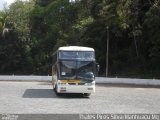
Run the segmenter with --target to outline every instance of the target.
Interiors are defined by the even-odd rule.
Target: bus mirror
[[[98,73],[100,69],[100,66],[97,62],[96,67],[96,72]]]

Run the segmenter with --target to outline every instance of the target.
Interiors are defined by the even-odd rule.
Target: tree
[[[160,58],[160,46],[159,48],[160,42],[160,29],[159,31],[160,23],[158,22],[160,19],[160,2],[156,0],[152,3],[152,4],[150,8],[145,14],[145,19],[143,25],[143,38],[145,41],[144,40],[143,50],[145,57],[146,60],[148,60],[148,66],[151,76],[159,76],[160,71],[159,73],[160,62],[159,64]]]
[[[0,35],[1,40],[0,49],[1,64],[3,64],[0,70],[3,73],[10,73],[14,72],[24,74],[50,74],[52,62],[52,54],[56,51],[58,47],[69,45],[79,45],[91,47],[95,48],[97,61],[101,66],[100,74],[103,76],[105,72],[105,62],[107,31],[107,27],[109,27],[110,44],[109,51],[109,76],[134,77],[159,77],[160,64],[159,63],[160,58],[159,49],[160,40],[159,39],[159,19],[160,4],[159,0],[118,0],[114,1],[110,0],[75,0],[73,3],[66,0],[30,0],[29,2],[17,0],[6,10],[0,12],[0,32],[7,33],[5,34],[5,39]],[[10,69],[11,64],[13,69]]]
[[[3,40],[1,41],[0,50],[1,51],[0,56],[2,58],[1,62],[2,66],[0,70],[1,73],[6,74],[8,73],[9,74],[15,73],[20,74],[20,73],[24,74],[32,72],[30,71],[32,67],[27,65],[32,63],[31,57],[29,55],[31,42],[30,41],[30,37],[29,18],[29,12],[32,8],[33,7],[33,3],[31,2],[23,2],[19,0],[16,0],[12,5],[11,3],[10,8],[5,10],[4,13],[3,30]]]

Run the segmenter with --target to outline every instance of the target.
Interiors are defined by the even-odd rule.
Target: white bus
[[[67,46],[65,47],[60,47],[57,51],[55,55],[56,57],[56,59],[52,67],[52,80],[53,88],[58,96],[59,95],[62,93],[81,93],[85,96],[90,96],[90,94],[95,92],[95,77],[98,71],[100,65],[96,64],[95,56],[95,52],[93,48],[76,46]]]

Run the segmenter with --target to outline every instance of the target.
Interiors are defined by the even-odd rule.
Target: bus
[[[96,62],[95,57],[95,52],[93,48],[77,46],[67,46],[63,47],[60,47],[56,52],[54,55],[54,63],[52,66],[52,82],[53,88],[58,96],[59,95],[62,93],[81,93],[85,96],[90,96],[92,92],[93,94],[95,91],[95,77],[99,70],[99,66]]]

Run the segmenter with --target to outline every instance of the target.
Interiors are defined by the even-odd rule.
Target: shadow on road
[[[80,99],[78,98],[83,98],[84,99],[89,97],[85,97],[81,94],[67,94],[69,93],[65,94],[60,94],[62,95],[58,96],[54,93],[56,92],[51,89],[27,89],[24,93],[22,97],[25,98],[55,98],[68,99],[66,98],[70,99],[75,98],[73,99],[77,98]]]
[[[28,89],[24,92],[23,97],[24,98],[53,98],[57,97],[53,90],[51,89]]]
[[[62,98],[68,99],[66,98],[70,99],[74,98],[75,100],[75,98],[82,99],[80,98],[85,99],[89,99],[89,97],[82,96],[84,95],[82,94],[78,93],[80,94],[76,93],[65,93],[67,94],[64,93],[62,94],[57,97]]]

